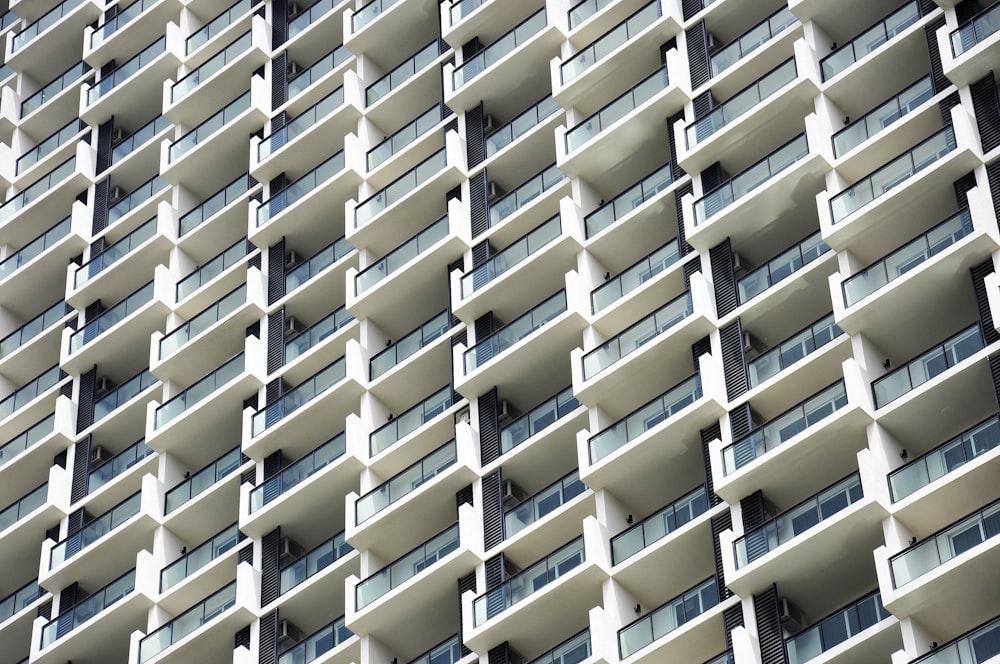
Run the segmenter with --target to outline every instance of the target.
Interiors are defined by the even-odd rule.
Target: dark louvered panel
[[[483,502],[484,539],[484,546],[487,551],[503,541],[503,530],[501,480],[500,471],[498,470],[482,478]],[[489,576],[489,567],[486,572]]]
[[[35,616],[44,618],[47,620],[51,620],[52,614],[52,602],[53,601],[49,600],[44,603],[38,607],[37,612]]]
[[[705,23],[701,21],[686,31],[686,41],[689,58],[689,69],[692,89],[696,89],[708,81],[710,77],[708,42],[708,33]]]
[[[986,166],[987,177],[995,213],[1000,217],[1000,161],[996,161]]]
[[[957,18],[957,23],[960,25],[972,19],[980,10],[976,0],[962,0],[954,6]]]
[[[918,9],[921,16],[925,16],[935,10],[938,6],[934,0],[918,0]]]
[[[706,194],[717,189],[724,183],[725,179],[724,172],[720,162],[716,161],[700,173],[700,178],[703,190]],[[706,210],[706,215],[709,216],[717,210],[713,208]]]
[[[252,565],[253,563],[253,546],[243,546],[238,552],[238,563],[242,563],[245,562]],[[245,539],[245,535],[239,533],[241,539]]]
[[[746,436],[751,432],[753,425],[753,418],[751,409],[749,404],[744,404],[730,411],[729,416],[731,435],[732,439],[736,441]]]
[[[94,206],[92,221],[92,233],[96,235],[102,231],[107,227],[110,187],[110,180],[106,178],[95,185]]]
[[[469,178],[470,200],[470,222],[473,239],[477,237],[489,229],[489,222],[487,196],[487,176],[485,171],[481,171]]]
[[[925,26],[925,35],[930,63],[930,72],[932,81],[932,85],[935,92],[940,92],[946,89],[950,84],[949,79],[944,75],[943,68],[937,42],[936,33],[939,28],[945,24],[945,19],[942,17]]]
[[[274,477],[282,470],[283,464],[283,457],[282,452],[278,450],[264,458],[263,462],[264,474],[264,480],[265,482]]]
[[[478,399],[481,463],[485,466],[500,457],[498,410],[499,401],[496,386],[489,391],[482,395]]]
[[[496,320],[491,311],[477,318],[474,323],[474,327],[477,343],[489,337],[496,330]]]
[[[62,468],[65,469],[67,468],[68,456],[68,451],[64,449],[59,452],[53,457],[53,464]]]
[[[992,260],[988,260],[970,269],[971,276],[979,315],[980,326],[984,341],[988,345],[1000,340],[1000,335],[995,328],[989,303],[986,286],[984,280],[987,275],[994,272]]]
[[[501,553],[486,560],[484,564],[485,572],[486,590],[489,591],[499,587],[505,579],[504,574],[504,555]]]
[[[272,48],[277,49],[280,45],[284,44],[288,37],[288,0],[272,0]],[[273,104],[272,107],[276,107],[281,104]],[[286,100],[282,99],[282,103]]]
[[[264,616],[260,619],[259,640],[259,664],[275,664],[277,657],[277,631],[279,618],[276,610]]]
[[[473,485],[469,485],[456,492],[456,506],[460,508],[462,504],[474,505],[473,490]]]
[[[66,536],[67,538],[75,534],[81,530],[85,524],[90,521],[90,517],[84,508],[80,508],[68,514],[67,521],[67,529]]]
[[[467,158],[469,169],[473,168],[485,160],[485,146],[484,123],[485,115],[481,101],[477,106],[465,112]]]
[[[272,104],[272,108],[278,108],[287,101],[288,91],[288,56],[287,51],[283,51],[273,59],[271,66],[272,72],[271,88]],[[287,118],[283,112],[271,120],[271,131],[275,131],[285,124]],[[274,124],[281,123],[276,127]]]
[[[68,398],[72,399],[73,386],[71,382],[60,386],[59,394]]]
[[[59,611],[60,615],[57,619],[56,632],[57,638],[71,631],[75,625],[72,615],[67,613],[75,604],[87,594],[80,590],[78,583],[74,582],[69,586],[63,589],[59,595]]]
[[[712,540],[716,571],[716,576],[718,584],[720,600],[724,600],[734,595],[725,584],[722,559],[722,550],[719,536],[722,532],[732,528],[731,512],[727,512],[711,519],[710,523],[712,532]]]
[[[473,37],[471,40],[462,45],[461,50],[463,62],[466,62],[483,49],[478,37]]]
[[[77,433],[81,432],[93,423],[94,407],[94,393],[96,385],[97,371],[96,366],[81,375],[79,385],[79,393],[77,411]]]
[[[723,502],[714,492],[714,484],[711,469],[711,459],[709,451],[709,443],[714,440],[721,439],[721,428],[719,422],[717,421],[710,426],[700,431],[700,437],[702,446],[705,481],[709,503],[713,507]]]
[[[682,0],[682,9],[684,20],[688,20],[697,14],[703,7],[703,0]]]
[[[717,315],[721,318],[735,310],[738,306],[737,286],[730,240],[728,239],[709,250],[709,257],[717,309]]]
[[[260,603],[262,607],[268,605],[278,597],[279,585],[279,573],[281,533],[279,527],[262,537],[261,553],[262,557],[261,564],[261,598]]]
[[[951,126],[952,124],[951,109],[960,104],[959,92],[955,92],[944,98],[939,104],[939,109],[941,116],[943,126]]]
[[[731,634],[732,630],[745,625],[742,605],[738,604],[723,611],[723,620],[724,634],[726,641],[727,649],[732,650],[732,639]],[[720,594],[720,599],[724,599]]]
[[[267,317],[268,344],[267,355],[267,369],[269,373],[273,373],[279,369],[284,365],[285,357],[285,331],[286,327],[285,314],[285,310],[283,306],[282,308]]]
[[[693,186],[690,181],[677,188],[674,195],[676,216],[678,231],[678,241],[680,253],[683,257],[688,254],[694,249],[686,242],[686,232],[684,226],[683,197],[693,193]],[[673,175],[676,178],[682,177],[685,172],[678,167],[674,167]]]
[[[690,276],[696,272],[700,271],[701,267],[700,255],[684,265],[683,268],[685,290],[690,290]]]
[[[706,336],[692,344],[692,362],[694,370],[697,371],[699,365],[697,360],[703,355],[711,353],[711,346],[710,337]]]
[[[761,659],[761,664],[787,664],[787,658],[780,620],[780,602],[776,586],[772,585],[769,589],[753,597]]]
[[[234,637],[234,648],[244,647],[249,650],[251,644],[250,641],[250,627],[249,625],[237,631]]]
[[[58,524],[46,530],[44,539],[50,539],[54,542],[58,542],[60,539],[60,527]]]
[[[511,650],[508,642],[505,641],[501,644],[490,649],[487,658],[488,664],[513,664],[513,660],[511,656]]]
[[[995,394],[997,398],[998,405],[1000,405],[1000,355],[994,355],[989,357],[989,363],[992,381],[993,382]]]
[[[75,503],[84,498],[88,492],[88,487],[91,447],[92,442],[90,434],[76,443],[74,447],[74,459],[72,472],[71,495],[71,503]]]
[[[973,188],[977,186],[976,180],[974,172],[970,172],[956,180],[953,184],[956,197],[957,207],[964,208],[968,207],[967,193]]]
[[[714,98],[711,90],[708,90],[695,97],[693,101],[693,109],[696,120],[701,118],[710,113],[715,106]]]
[[[744,532],[750,532],[758,529],[762,527],[766,520],[765,502],[761,489],[740,500]]]
[[[268,296],[269,304],[272,304],[285,295],[285,242],[283,237],[279,242],[272,246],[268,250]]]
[[[983,152],[989,152],[1000,145],[1000,100],[998,100],[997,87],[993,73],[991,72],[986,77],[970,85],[970,91],[981,141]]]
[[[738,319],[720,330],[721,353],[728,397],[730,401],[735,399],[746,392],[748,388],[747,372],[744,352],[743,335],[740,321]]]
[[[485,240],[473,246],[471,250],[472,258],[472,268],[474,269],[484,264],[494,254],[493,249],[488,240]]]
[[[110,167],[111,163],[112,147],[114,128],[114,119],[112,118],[98,126],[97,139],[96,174],[100,175]]]
[[[472,652],[464,645],[462,628],[463,622],[463,608],[462,595],[467,592],[471,591],[476,592],[476,572],[472,572],[457,580],[459,613],[458,627],[459,641],[461,642],[462,658]]]

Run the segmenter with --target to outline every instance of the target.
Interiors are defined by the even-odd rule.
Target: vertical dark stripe
[[[249,649],[251,644],[250,639],[250,627],[249,625],[237,631],[234,637],[234,648],[245,647]]]
[[[484,476],[482,480],[483,502],[484,537],[484,548],[488,551],[503,541],[502,498],[501,489],[502,491],[500,469],[488,475]]]
[[[284,44],[288,37],[288,4],[287,0],[272,0],[272,49],[276,49],[283,44]]]
[[[720,329],[721,352],[727,390],[728,399],[732,401],[749,390],[748,383],[742,329],[739,319]]]
[[[77,409],[77,433],[81,432],[93,423],[94,407],[94,393],[96,384],[97,370],[96,366],[82,374],[80,378],[79,397]]]
[[[958,179],[953,184],[958,208],[968,208],[967,193],[973,188],[977,186],[976,180],[974,172],[970,172]]]
[[[110,180],[106,178],[95,185],[94,208],[92,223],[92,233],[96,235],[102,231],[107,227],[110,189]]]
[[[97,139],[96,174],[100,175],[110,167],[111,163],[111,151],[114,128],[114,117],[103,123],[98,126]]]
[[[723,620],[724,634],[728,651],[732,649],[732,642],[731,631],[738,627],[744,626],[744,619],[742,605],[738,604],[723,611]],[[724,599],[722,597],[720,591],[720,599]]]
[[[769,589],[753,597],[761,659],[761,664],[787,664],[787,659],[783,634],[780,622],[780,602],[776,586],[772,585]]]
[[[469,178],[470,200],[470,216],[472,235],[474,239],[489,229],[489,221],[487,197],[487,176],[485,170],[477,173]]]
[[[678,234],[677,233],[680,255],[685,256],[690,253],[693,249],[686,240],[686,233],[684,225],[683,197],[693,193],[693,186],[690,181],[676,189],[674,195],[676,219]],[[678,167],[676,167],[673,174],[675,178],[682,177],[685,173]]]
[[[1000,406],[1000,355],[994,355],[989,357],[989,364],[994,390],[997,400],[998,406]]]
[[[683,270],[685,289],[686,291],[690,291],[690,279],[693,274],[700,271],[701,267],[701,260],[699,255],[683,266]]]
[[[992,199],[995,214],[1000,216],[1000,161],[996,161],[986,166],[987,177]]]
[[[88,485],[90,465],[91,443],[91,436],[89,435],[74,444],[75,453],[72,472],[71,493],[71,503],[75,503],[83,499],[88,494]]]
[[[470,169],[485,161],[485,141],[484,129],[485,115],[481,101],[477,106],[465,112],[467,158]]]
[[[511,656],[511,650],[508,642],[506,641],[490,649],[487,654],[487,660],[488,664],[512,664],[514,661]]]
[[[729,237],[723,242],[709,250],[709,257],[716,302],[718,318],[723,318],[739,307],[737,286],[733,260],[733,254]]]
[[[260,619],[259,652],[259,664],[275,664],[277,657],[277,643],[278,611],[273,611]]]
[[[698,88],[710,79],[708,43],[708,31],[703,20],[686,31],[686,39],[689,62],[690,77],[692,89]]]
[[[750,533],[762,527],[767,520],[763,494],[761,490],[757,490],[740,501],[744,533]]]
[[[925,36],[930,64],[930,72],[932,80],[932,86],[935,93],[940,92],[944,90],[951,85],[950,80],[944,75],[942,63],[938,46],[936,35],[937,30],[946,23],[944,17],[940,18],[928,24],[925,28]]]
[[[952,125],[951,109],[960,104],[959,92],[954,92],[941,100],[939,103],[939,108],[943,126],[947,127]]]
[[[281,536],[280,527],[267,534],[262,538],[261,585],[261,607],[266,606],[279,597],[280,554]],[[261,653],[263,662],[264,646],[263,648],[263,633]]]
[[[476,592],[476,575],[474,571],[457,580],[458,590],[458,605],[459,611],[458,630],[459,640],[461,644],[461,656],[464,657],[471,654],[471,650],[465,646],[463,638],[463,604],[461,599],[463,594],[469,591]],[[470,491],[471,494],[471,487],[469,487]]]
[[[272,304],[285,295],[285,241],[283,237],[279,242],[272,246],[268,250],[268,303]]]
[[[716,576],[720,600],[725,600],[732,596],[732,592],[725,584],[722,559],[722,551],[719,536],[722,532],[732,528],[732,523],[731,512],[728,511],[723,514],[712,518],[710,522],[712,534],[713,551],[716,570]]]
[[[714,440],[721,439],[721,426],[717,420],[710,426],[700,431],[700,437],[702,446],[703,460],[703,465],[706,489],[709,505],[713,507],[721,504],[722,500],[714,493],[714,483],[711,470],[711,460],[709,450],[709,443]]]
[[[979,11],[978,3],[974,0],[962,0],[956,4],[954,8],[956,13],[957,23],[960,25],[972,19]]]
[[[682,5],[683,17],[685,21],[688,20],[700,12],[703,7],[703,0],[682,0]]]
[[[267,369],[269,373],[273,373],[279,369],[284,365],[285,357],[285,331],[286,327],[285,308],[283,307],[267,317],[268,344],[267,355]]]
[[[998,100],[997,87],[992,71],[986,77],[970,85],[970,90],[982,147],[984,154],[1000,146],[1000,100]]]
[[[744,404],[732,410],[729,414],[731,436],[734,441],[738,441],[748,435],[753,430],[753,420],[751,408],[749,404]]]

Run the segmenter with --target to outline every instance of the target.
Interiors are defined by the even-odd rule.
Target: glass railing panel
[[[423,654],[413,660],[408,664],[455,664],[463,657],[462,650],[462,643],[458,634],[450,638],[435,646]]]
[[[74,271],[74,288],[80,288],[105,270],[125,257],[136,248],[155,236],[157,229],[157,218],[153,217],[136,229]]]
[[[749,384],[751,388],[755,387],[839,337],[844,332],[836,324],[832,313],[800,331],[748,363],[747,367]]]
[[[589,442],[590,462],[595,463],[633,440],[693,403],[702,396],[702,388],[699,375],[695,375],[645,404],[611,426],[590,438]]]
[[[58,543],[51,549],[49,559],[49,571],[54,569],[118,527],[139,513],[141,505],[141,492],[137,492],[87,524],[81,530]]]
[[[583,0],[571,6],[568,13],[570,30],[574,29],[581,24],[599,12],[612,4],[614,0]]]
[[[15,502],[0,511],[0,533],[13,525],[22,518],[26,516],[46,503],[48,494],[47,487],[47,483],[42,484]]]
[[[102,464],[91,470],[88,477],[87,492],[91,493],[104,486],[147,457],[155,452],[145,444],[144,438],[132,444]]]
[[[156,409],[154,428],[161,428],[182,414],[202,401],[210,397],[217,389],[238,377],[244,370],[244,354],[241,352],[208,375],[200,379]]]
[[[95,48],[129,23],[147,9],[156,4],[160,0],[138,0],[127,7],[121,10],[114,16],[102,24],[98,25],[91,35],[90,44],[91,49]]]
[[[319,0],[306,9],[302,11],[293,18],[288,21],[287,31],[289,40],[295,37],[331,11],[341,0]]]
[[[832,53],[819,61],[823,81],[827,81],[877,49],[920,19],[920,11],[917,1],[912,1],[890,14],[884,19]]]
[[[202,287],[201,286],[210,281],[232,266],[244,262],[252,247],[245,238],[242,238],[219,254],[213,257],[178,282],[176,288],[176,300],[181,301]]]
[[[44,625],[42,630],[40,647],[43,649],[51,645],[57,640],[88,621],[135,590],[135,568],[103,587]]]
[[[496,225],[522,208],[565,179],[565,174],[553,163],[541,172],[533,176],[513,190],[489,206],[489,223],[491,227]]]
[[[541,560],[511,577],[500,586],[475,599],[473,606],[475,626],[480,626],[491,618],[551,584],[585,562],[585,549],[582,535],[558,549]]]
[[[413,355],[436,339],[448,332],[451,328],[451,316],[447,310],[438,314],[382,351],[371,358],[369,368],[370,380],[374,380]]]
[[[830,248],[822,239],[822,233],[817,231],[800,242],[739,279],[737,286],[737,295],[741,304],[749,301],[769,288],[782,281],[828,252]]]
[[[797,19],[786,5],[760,23],[752,27],[735,40],[724,46],[709,56],[709,64],[712,77],[717,76],[764,45],[786,28],[796,23]]]
[[[10,439],[0,447],[0,468],[19,454],[32,447],[53,432],[55,428],[55,420],[53,413]]]
[[[513,51],[543,29],[547,24],[546,9],[543,7],[466,61],[462,62],[453,72],[453,89],[456,90]]]
[[[71,335],[69,342],[69,350],[71,354],[77,352],[84,346],[112,328],[153,300],[154,290],[154,283],[150,281],[139,289],[100,314],[99,316]]]
[[[447,159],[446,150],[442,148],[373,196],[358,204],[355,210],[355,229],[367,223],[370,219],[397,202],[412,191],[417,189],[428,180],[447,166]]]
[[[497,331],[465,352],[464,357],[465,373],[468,374],[491,360],[566,311],[567,304],[565,291],[560,291],[519,317],[502,327]]]
[[[362,7],[352,15],[352,31],[356,32],[379,16],[382,12],[387,10],[397,3],[399,0],[373,0]]]
[[[952,46],[953,56],[958,57],[1000,30],[1000,5],[994,4],[986,9],[951,33],[950,38]]]
[[[6,597],[0,600],[0,624],[15,615],[40,597],[44,592],[39,586],[36,579],[23,586]]]
[[[71,67],[30,96],[21,103],[20,114],[22,118],[36,110],[91,71],[90,65],[81,61]]]
[[[236,582],[233,581],[204,600],[146,636],[139,643],[139,663],[142,664],[187,636],[234,606],[236,602]]]
[[[777,516],[762,527],[743,536],[734,543],[737,568],[742,568],[845,509],[864,498],[859,474],[855,472],[832,486]]]
[[[547,118],[561,110],[561,107],[550,94],[489,135],[485,138],[487,158],[503,149],[541,123]]]
[[[591,299],[592,311],[596,314],[613,304],[674,264],[680,259],[677,239],[674,239],[607,281],[591,292]]]
[[[285,290],[286,294],[291,292],[354,250],[353,246],[347,241],[345,237],[341,237],[333,243],[322,249],[303,263],[285,274]]]
[[[374,83],[366,88],[365,92],[366,98],[366,105],[370,106],[400,86],[434,61],[440,53],[442,44],[435,40],[410,57]]]
[[[504,528],[503,533],[505,538],[510,538],[525,528],[545,517],[587,490],[587,486],[579,479],[579,471],[575,469],[568,474],[504,513]]]
[[[476,9],[489,0],[455,0],[451,5],[449,9],[450,19],[450,23],[453,27]]]
[[[701,224],[720,211],[746,196],[800,160],[808,156],[809,152],[806,135],[801,134],[788,143],[726,182],[717,189],[707,194],[696,202],[694,208],[696,225]]]
[[[251,180],[248,174],[243,174],[191,210],[180,217],[179,222],[179,237],[184,235],[201,225],[205,220],[209,219],[231,203],[243,197],[256,182]]]
[[[856,601],[786,640],[789,664],[802,664],[837,646],[892,615],[882,605],[880,593],[876,591]]]
[[[159,342],[159,355],[161,359],[169,355],[191,340],[236,310],[247,301],[247,287],[244,283],[211,305],[194,316],[184,324],[167,333]]]
[[[71,228],[71,217],[66,217],[8,257],[0,261],[0,281],[15,273],[17,269],[39,256],[47,249],[68,235]]]
[[[21,174],[76,136],[88,128],[78,119],[74,119],[55,132],[44,139],[29,151],[19,157],[16,162],[15,169],[15,174]],[[85,140],[85,137],[81,136],[80,140]]]
[[[955,640],[937,648],[925,656],[912,660],[910,664],[984,664],[1000,654],[1000,618],[996,618]]]
[[[83,3],[85,0],[64,0],[11,38],[11,53],[15,52],[24,46],[40,34],[54,25],[68,13]]]
[[[284,362],[288,363],[306,352],[346,325],[355,320],[354,316],[347,310],[346,305],[343,305],[333,312],[315,323],[300,334],[285,343]]]
[[[371,171],[425,134],[442,120],[444,110],[441,104],[437,104],[426,111],[409,123],[368,151],[366,155],[367,169]]]
[[[611,539],[612,564],[617,565],[690,522],[708,510],[708,498],[705,486],[700,486]]]
[[[875,263],[845,280],[842,287],[846,306],[851,306],[902,276],[974,232],[971,215],[968,209],[964,209]]]
[[[95,402],[93,422],[96,423],[114,411],[151,386],[160,381],[146,369],[126,381],[110,393]]]
[[[900,501],[922,488],[984,454],[991,451],[1000,445],[1000,422],[996,415],[975,426],[889,474],[889,487],[893,502]]]
[[[877,380],[872,385],[876,408],[881,408],[941,374],[984,348],[984,343],[978,322]]]
[[[359,582],[355,588],[356,602],[356,609],[360,610],[431,566],[459,548],[459,524],[456,523],[373,575]]]
[[[356,275],[355,282],[356,295],[360,295],[387,278],[434,245],[448,236],[449,228],[449,217],[444,216],[374,263],[366,268]]]
[[[1000,503],[993,503],[961,520],[891,558],[890,562],[894,588],[900,588],[945,563],[1000,533]]]
[[[249,509],[253,513],[277,499],[344,455],[346,451],[346,437],[344,433],[340,433],[286,467],[279,473],[253,489],[250,494]]]
[[[624,659],[644,648],[719,604],[719,590],[714,576],[654,610],[645,616],[618,631],[618,641],[620,656]]]
[[[860,181],[833,197],[829,202],[833,223],[837,223],[931,165],[957,148],[953,127],[948,126]]]
[[[315,168],[289,184],[279,192],[261,204],[257,211],[257,228],[261,227],[289,207],[305,197],[344,170],[345,166],[344,150],[341,150]]]
[[[847,397],[845,385],[841,380],[815,394],[724,449],[723,454],[723,462],[724,474],[729,475],[792,438],[847,405]]]
[[[574,397],[572,385],[545,401],[528,412],[509,423],[500,430],[500,438],[501,454],[504,454],[533,436],[552,425],[565,415],[574,411],[580,406],[580,402]]]
[[[183,555],[177,560],[163,568],[160,574],[159,588],[161,593],[165,592],[238,545],[241,539],[237,524],[234,523],[208,540],[200,544]]]
[[[285,593],[354,550],[345,540],[343,531],[320,544],[313,549],[281,569],[279,576],[279,595]]]
[[[371,433],[369,437],[370,451],[371,456],[375,456],[444,412],[453,405],[453,392],[450,386],[445,386],[421,401],[400,415]]]
[[[268,405],[254,414],[251,421],[252,436],[258,436],[270,427],[309,403],[330,388],[346,379],[346,360],[344,356],[314,374],[286,393],[277,401]]]
[[[352,632],[346,628],[344,617],[341,617],[308,636],[301,642],[278,655],[276,664],[309,664],[345,642],[353,636]]]
[[[87,90],[87,105],[92,104],[154,60],[166,51],[166,44],[165,37],[161,37],[111,72],[103,76]]]
[[[932,79],[928,76],[923,78],[836,133],[832,138],[835,157],[840,157],[910,113],[934,95]]]
[[[560,237],[562,231],[560,215],[556,215],[547,220],[494,255],[484,263],[461,277],[461,292],[463,298],[467,298],[475,292],[491,283],[508,271],[513,269]]]
[[[338,67],[354,55],[345,47],[341,44],[305,69],[299,74],[288,81],[288,100],[292,99],[318,80]]]
[[[169,514],[196,497],[218,482],[236,471],[240,466],[243,458],[238,447],[234,448],[185,479],[181,483],[167,491],[165,498],[165,514]]]
[[[20,192],[16,193],[0,206],[0,223],[6,223],[20,211],[48,192],[57,188],[58,183],[72,175],[75,169],[75,158],[70,158]]]
[[[169,147],[169,161],[174,162],[210,136],[223,128],[237,117],[251,108],[251,92],[248,90],[239,97],[229,103],[219,111],[180,138],[173,142]]]
[[[108,225],[112,225],[130,212],[169,187],[169,183],[160,176],[156,175],[129,193],[123,198],[109,207],[108,212]]]
[[[208,79],[245,52],[250,49],[252,42],[251,31],[247,31],[201,65],[183,77],[171,87],[171,103],[176,102],[195,88],[203,81]]]
[[[417,462],[359,498],[355,503],[356,524],[359,525],[401,499],[456,463],[457,459],[457,448],[453,439]]]
[[[341,86],[277,130],[262,139],[258,147],[258,161],[262,161],[327,117],[344,104],[344,90]]]
[[[565,136],[565,146],[567,154],[572,152],[595,137],[604,130],[620,120],[669,86],[668,72],[664,66],[645,78],[633,87],[588,118],[568,131]]]
[[[32,319],[0,340],[0,358],[4,357],[29,342],[43,332],[63,319],[67,316],[67,307],[64,301],[59,301],[42,313]]]
[[[258,4],[259,0],[237,0],[225,10],[185,39],[185,50],[187,56],[209,41],[251,9],[254,5]]]
[[[690,292],[685,292],[672,300],[649,316],[639,321],[601,345],[585,354],[582,359],[583,373],[584,380],[588,380],[665,332],[689,316],[694,312]]]
[[[585,218],[585,230],[587,238],[591,238],[659,193],[672,185],[674,181],[672,163],[668,163],[646,176],[638,182],[589,214]]]
[[[162,132],[169,127],[173,126],[171,122],[164,116],[160,115],[155,118],[138,129],[130,135],[111,147],[111,157],[112,163],[117,163],[136,150],[147,143],[155,136]]]
[[[592,656],[592,645],[589,630],[585,630],[568,639],[542,655],[532,660],[527,664],[579,664]]]
[[[626,43],[633,37],[648,27],[663,15],[659,0],[654,0],[641,8],[586,47],[573,55],[560,65],[561,82],[565,85],[612,52]]]
[[[60,368],[56,365],[43,372],[22,386],[16,389],[0,401],[0,421],[9,416],[60,382],[64,375]]]

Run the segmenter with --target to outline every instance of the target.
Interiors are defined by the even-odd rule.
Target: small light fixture
[[[387,339],[385,345],[387,347],[391,346],[393,342],[392,341],[391,339]]]
[[[182,555],[186,555],[187,551],[187,547],[185,546],[183,546],[180,551],[181,556]]]
[[[906,449],[905,448],[901,450],[900,455],[901,459],[905,460],[908,459],[908,453]]]
[[[833,51],[837,50],[837,43],[835,42],[834,41],[831,45],[831,51]]]
[[[933,641],[931,644],[931,648],[932,650],[936,650],[938,647],[938,643],[937,641]]]
[[[389,413],[387,417],[387,421],[391,421],[394,419],[394,415],[391,413]]]
[[[883,367],[888,370],[891,366],[891,362],[889,358],[886,358],[883,363]]]
[[[606,281],[610,279],[610,273],[609,271],[605,273],[604,278]]]
[[[844,126],[848,126],[850,123],[850,116],[845,116],[843,122]]]
[[[917,542],[917,538],[916,536],[912,536],[910,540],[910,546],[912,546],[916,544]]]
[[[633,523],[633,516],[632,514],[628,514],[626,517],[626,523],[630,525]]]
[[[640,604],[636,604],[634,608],[634,611],[636,615],[639,615],[641,612],[641,606]]]

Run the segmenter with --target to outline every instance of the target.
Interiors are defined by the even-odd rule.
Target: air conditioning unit
[[[116,143],[120,142],[127,137],[127,133],[124,127],[115,127],[113,135],[113,142]]]
[[[279,556],[281,561],[292,560],[301,557],[305,552],[303,548],[288,537],[283,537],[280,542],[280,552]]]
[[[285,269],[291,269],[295,267],[299,264],[300,260],[298,254],[293,250],[291,250],[286,253],[285,260]]]
[[[707,38],[707,49],[710,54],[714,53],[718,50],[721,45],[717,43],[717,41],[715,37],[712,33],[708,33]]]
[[[288,74],[291,76],[295,76],[301,72],[301,68],[299,64],[295,61],[290,61],[288,65]]]
[[[461,422],[468,423],[471,421],[471,417],[470,408],[466,407],[457,413],[455,417],[455,423]]]
[[[105,376],[102,376],[97,379],[95,386],[95,393],[94,395],[95,399],[99,398],[111,392],[116,387],[114,383]]]
[[[490,115],[486,113],[483,123],[484,133],[490,133],[495,130],[496,126],[494,118]]]
[[[110,456],[101,446],[96,446],[91,449],[90,463],[91,467],[95,467],[105,462]]]
[[[510,480],[504,480],[502,488],[502,504],[505,511],[522,502],[527,498],[527,494],[523,490]]]
[[[491,204],[503,196],[505,192],[492,181],[489,181],[487,188],[487,201]]]
[[[733,264],[734,272],[737,278],[741,277],[748,273],[753,267],[737,253],[733,252]]]
[[[789,635],[793,635],[801,631],[804,627],[808,625],[805,615],[800,609],[785,598],[782,597],[780,607],[780,622],[782,627]]]
[[[289,3],[287,12],[288,18],[292,18],[300,13],[300,9],[297,3]]]
[[[279,652],[286,650],[300,642],[303,637],[301,630],[293,624],[287,620],[280,620],[277,632],[277,644]]]
[[[498,421],[501,426],[508,424],[519,416],[516,408],[512,407],[506,399],[501,399],[500,406],[498,412]]]
[[[109,194],[109,198],[111,202],[115,202],[120,200],[126,195],[123,191],[120,186],[115,185],[111,189]]]
[[[296,336],[302,332],[304,328],[294,317],[288,317],[285,328],[286,338],[290,338]]]
[[[755,357],[759,356],[764,349],[762,344],[748,332],[744,331],[742,340],[744,353],[750,358],[750,356]]]

